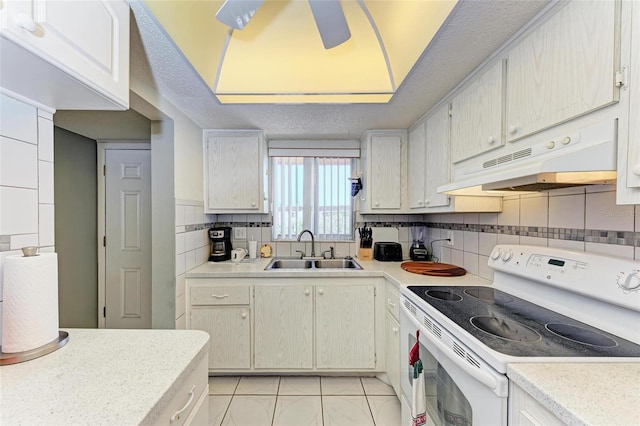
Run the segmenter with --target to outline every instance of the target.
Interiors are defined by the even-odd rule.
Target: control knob
[[[511,251],[507,251],[501,254],[501,259],[505,262],[507,262],[511,260],[513,256],[513,254]]]
[[[622,290],[630,292],[633,291],[640,291],[640,271],[637,270],[630,273],[621,273],[618,275],[617,284]]]
[[[499,249],[495,249],[491,254],[491,259],[495,261],[499,259],[501,255],[501,250]]]

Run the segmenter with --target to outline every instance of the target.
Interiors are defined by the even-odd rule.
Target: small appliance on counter
[[[375,242],[374,245],[374,251],[373,256],[375,260],[382,261],[403,261],[402,251],[402,247],[400,243],[394,242]]]
[[[425,246],[424,241],[424,236],[425,234],[423,226],[411,226],[412,244],[410,248],[410,259],[414,261],[431,261],[431,255],[428,250]]]
[[[209,234],[211,246],[211,252],[208,260],[214,262],[225,261],[231,259],[232,244],[231,243],[231,227],[215,227],[209,229]]]

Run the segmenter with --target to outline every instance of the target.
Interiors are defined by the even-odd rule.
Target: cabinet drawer
[[[398,322],[399,320],[400,307],[399,302],[399,293],[392,284],[387,283],[386,287],[385,304],[387,309],[393,316]]]
[[[198,364],[171,399],[163,408],[160,415],[154,424],[177,426],[183,425],[199,402],[200,398],[203,393],[208,393],[208,358],[206,355]]]
[[[190,301],[191,305],[249,305],[250,301],[250,290],[248,286],[228,286],[226,287],[192,287],[190,291]]]

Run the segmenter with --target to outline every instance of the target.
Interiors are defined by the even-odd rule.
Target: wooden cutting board
[[[401,263],[401,268],[406,271],[412,273],[432,276],[449,277],[466,275],[466,270],[455,265],[444,263],[438,263],[422,261],[409,261]]]

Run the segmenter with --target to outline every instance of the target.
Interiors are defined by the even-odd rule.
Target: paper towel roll
[[[37,348],[56,339],[59,333],[58,302],[58,286],[57,253],[43,253],[37,256],[28,257],[18,256],[9,256],[4,259],[4,297],[2,315],[2,353],[13,353],[26,351]]]

